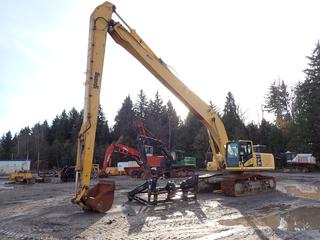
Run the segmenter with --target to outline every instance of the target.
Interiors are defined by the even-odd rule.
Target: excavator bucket
[[[89,190],[85,201],[85,205],[89,208],[88,209],[102,213],[103,213],[109,210],[112,206],[114,198],[115,183],[116,182],[108,180],[104,180],[106,181],[101,181],[92,188],[90,189]]]

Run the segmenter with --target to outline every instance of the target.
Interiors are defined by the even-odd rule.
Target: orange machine
[[[129,175],[130,175],[131,171],[138,169],[140,169],[141,164],[140,161],[140,156],[139,152],[135,149],[119,143],[111,143],[106,150],[103,165],[103,170],[99,176],[100,177],[105,177],[109,175],[114,176],[116,176],[121,175],[125,173]],[[120,163],[122,163],[122,167],[120,169],[119,167]]]

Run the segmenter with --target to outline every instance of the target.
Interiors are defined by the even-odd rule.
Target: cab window
[[[248,143],[240,143],[240,157],[242,162],[245,162],[252,158],[252,146],[250,142],[246,142]]]
[[[236,143],[229,143],[227,146],[227,154],[228,156],[226,157],[231,158],[238,158],[238,144]]]

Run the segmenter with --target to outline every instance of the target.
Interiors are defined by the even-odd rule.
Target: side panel
[[[275,168],[275,163],[273,154],[267,153],[260,153],[262,163],[262,167],[265,168],[270,168],[272,170],[276,169]]]

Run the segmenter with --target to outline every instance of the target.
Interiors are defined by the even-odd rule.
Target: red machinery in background
[[[106,150],[104,158],[103,166],[103,170],[99,176],[100,177],[106,177],[110,175],[114,176],[123,174],[125,171],[125,174],[131,175],[132,171],[140,169],[142,164],[140,160],[140,156],[139,152],[135,149],[119,143],[111,143]]]
[[[120,143],[122,140],[122,136],[114,143],[110,144],[106,150],[104,158],[103,167],[103,171],[100,172],[99,177],[116,176],[125,174],[140,178],[149,179],[153,175],[159,175],[160,169],[164,169],[167,162],[172,158],[168,151],[167,152],[162,142],[154,137],[151,132],[146,129],[142,124],[141,120],[136,119],[134,123],[137,133],[137,145],[139,150],[125,145]]]
[[[120,143],[122,139],[121,136],[116,143],[113,143],[106,149],[103,166],[103,171],[100,172],[99,177],[116,176],[125,174],[140,178],[148,179],[152,176],[179,177],[184,177],[193,175],[194,173],[195,166],[186,165],[186,166],[179,165],[173,158],[163,142],[158,139],[147,129],[142,124],[141,120],[138,119],[134,122],[137,133],[137,144],[138,150]]]
[[[177,159],[173,159],[172,155],[170,153],[163,142],[155,137],[150,131],[143,126],[141,119],[136,119],[134,123],[137,133],[137,143],[141,162],[144,163],[144,173],[143,171],[144,178],[150,178],[150,176],[164,176],[169,178],[176,177],[181,177],[192,176],[194,173],[195,165],[182,165],[178,163]]]

